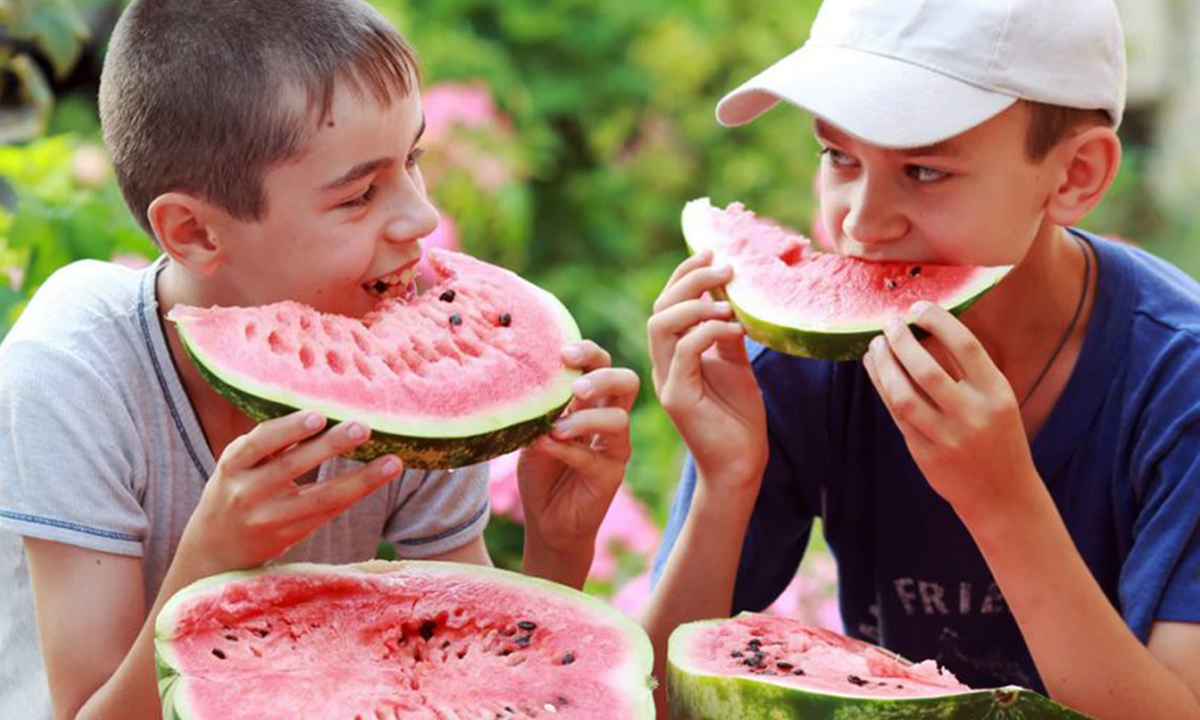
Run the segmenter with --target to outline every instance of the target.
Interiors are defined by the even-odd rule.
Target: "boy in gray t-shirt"
[[[415,56],[395,30],[358,0],[225,0],[198,8],[193,0],[134,0],[114,32],[102,77],[101,112],[107,145],[128,204],[165,255],[142,272],[97,262],[79,262],[56,273],[39,292],[0,347],[0,648],[0,718],[156,718],[159,712],[151,640],[156,611],[174,591],[203,576],[278,560],[348,562],[370,558],[383,537],[404,557],[490,562],[480,534],[488,516],[486,470],[406,471],[393,455],[360,465],[337,457],[367,440],[369,429],[351,421],[325,431],[325,417],[303,411],[256,426],[208,386],[185,358],[173,327],[161,319],[175,305],[258,305],[288,299],[344,315],[362,315],[377,302],[376,283],[409,282],[424,237],[437,225],[416,163],[423,124]],[[596,530],[623,475],[629,452],[628,413],[639,384],[631,371],[610,368],[607,352],[586,341],[563,349],[563,361],[582,370],[568,418],[524,453],[519,472],[527,523],[525,571],[579,587],[587,575]]]

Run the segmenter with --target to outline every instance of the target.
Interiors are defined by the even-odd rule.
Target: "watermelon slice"
[[[707,197],[687,202],[682,212],[682,228],[686,243],[693,254],[711,248],[716,260],[732,265],[735,276],[723,291],[751,339],[783,353],[830,360],[850,360],[862,357],[869,344],[891,318],[908,316],[912,303],[924,299],[959,314],[1006,276],[1013,266],[977,267],[895,262],[875,262],[815,250],[803,235],[756,215],[737,202],[722,210],[713,206]]]
[[[744,612],[733,619],[696,622],[679,626],[668,639],[667,694],[673,720],[704,720],[790,718],[809,720],[984,720],[1088,720],[1085,716],[1032,691],[1018,686],[973,690],[958,682],[953,675],[930,660],[915,664],[876,646],[794,620]]]
[[[155,622],[155,650],[164,718],[182,720],[427,720],[450,718],[557,718],[587,720],[618,720],[655,717],[650,678],[652,650],[647,636],[636,624],[598,599],[546,581],[492,568],[426,561],[372,562],[347,566],[299,564],[215,576],[194,583],[170,598]]]
[[[412,298],[388,298],[362,319],[322,313],[298,302],[283,302],[260,307],[174,307],[167,317],[175,323],[186,351],[207,381],[250,417],[262,420],[303,409],[317,410],[334,422],[356,419],[372,427],[372,438],[348,456],[363,461],[394,452],[411,468],[450,468],[476,463],[517,449],[548,430],[571,398],[571,386],[580,373],[561,365],[562,345],[580,340],[580,332],[568,311],[554,296],[506,270],[459,253],[435,249],[428,252],[421,269],[428,289]]]

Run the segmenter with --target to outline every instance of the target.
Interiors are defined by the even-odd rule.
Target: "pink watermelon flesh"
[[[261,395],[286,404],[291,396],[318,398],[330,408],[345,408],[348,415],[404,416],[416,427],[425,419],[457,418],[493,409],[501,411],[528,398],[537,389],[553,384],[563,371],[560,355],[562,345],[575,339],[562,333],[563,321],[542,291],[506,271],[462,254],[434,249],[426,254],[421,269],[431,287],[411,299],[387,299],[361,319],[323,313],[300,303],[284,302],[262,307],[174,308],[169,316],[185,330],[190,348],[206,361],[217,357],[222,373],[239,377],[238,388],[248,383],[268,390]]]
[[[717,257],[733,265],[737,282],[770,298],[771,304],[788,310],[799,326],[820,325],[836,326],[862,324],[905,314],[914,302],[921,300],[936,302],[946,299],[978,278],[981,268],[937,264],[869,261],[815,250],[804,236],[756,214],[735,201],[724,210],[709,206],[707,221],[711,228],[712,248]]]
[[[911,664],[873,645],[790,619],[746,613],[729,621],[706,626],[693,635],[685,653],[690,672],[705,672],[727,676],[743,676],[770,680],[804,689],[848,695],[887,698],[924,697],[971,691],[949,672],[932,661]]]
[[[359,720],[461,717],[552,717],[604,720],[635,716],[635,711],[604,677],[624,659],[629,644],[610,625],[589,621],[567,602],[486,583],[452,582],[416,574],[354,578],[284,576],[230,583],[218,596],[202,595],[182,609],[174,624],[171,659],[185,681],[185,697],[174,702],[192,718],[232,720]]]

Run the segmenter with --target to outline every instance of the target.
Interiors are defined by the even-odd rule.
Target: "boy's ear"
[[[218,240],[214,222],[219,211],[210,204],[192,195],[179,192],[169,192],[156,197],[148,207],[148,219],[162,248],[171,258],[198,276],[207,277],[218,267],[222,258],[222,247]]]
[[[1055,153],[1060,159],[1063,172],[1060,184],[1054,190],[1047,205],[1051,220],[1062,227],[1076,224],[1098,204],[1114,180],[1120,165],[1122,153],[1120,140],[1110,127],[1091,127],[1068,138]]]

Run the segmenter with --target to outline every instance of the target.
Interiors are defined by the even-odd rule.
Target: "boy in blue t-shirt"
[[[824,156],[820,172],[821,215],[837,252],[876,260],[1017,266],[999,286],[959,318],[921,302],[907,316],[932,336],[921,341],[897,319],[858,364],[788,357],[749,343],[725,304],[709,297],[733,272],[702,254],[680,264],[658,299],[648,327],[656,391],[691,452],[658,561],[657,585],[645,621],[662,663],[667,635],[681,622],[767,607],[793,578],[815,517],[820,517],[839,568],[840,604],[847,632],[917,659],[934,658],[970,685],[1030,685],[1081,711],[1110,720],[1200,719],[1200,336],[1200,288],[1175,268],[1138,250],[1072,229],[1102,198],[1119,167],[1125,72],[1120,22],[1110,0],[826,0],[805,45],[721,100],[717,115],[724,125],[744,124],[783,99],[812,113]]]

